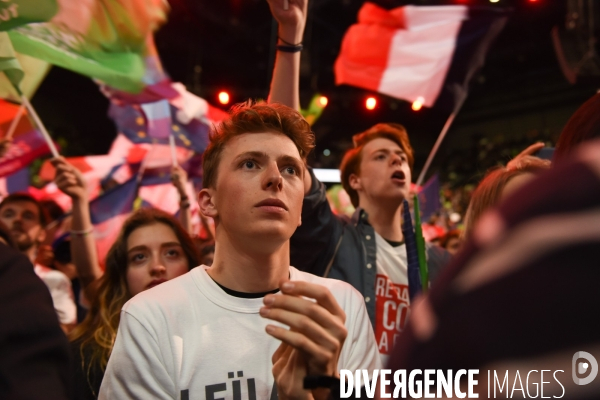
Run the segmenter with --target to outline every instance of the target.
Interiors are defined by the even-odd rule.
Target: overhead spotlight
[[[424,102],[425,101],[423,97],[419,96],[412,104],[412,110],[417,111],[421,110],[422,107]]]
[[[328,103],[328,98],[325,96],[320,96],[318,100],[319,105],[322,107],[326,107]]]
[[[230,95],[225,91],[221,91],[220,93],[219,91],[218,98],[219,102],[224,105],[229,104],[230,100]]]
[[[368,110],[374,110],[377,105],[377,101],[376,98],[372,97],[369,97],[366,99],[365,106]]]

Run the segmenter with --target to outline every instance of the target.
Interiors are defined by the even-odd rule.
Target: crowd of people
[[[490,368],[503,361],[516,368],[519,362],[548,358],[562,366],[572,362],[562,354],[583,346],[594,355],[600,347],[597,331],[588,318],[600,310],[594,286],[600,272],[595,264],[600,256],[600,141],[600,93],[584,104],[567,124],[558,142],[552,163],[534,156],[541,145],[532,146],[503,167],[489,171],[472,194],[463,230],[451,229],[425,246],[430,282],[418,282],[426,293],[413,300],[410,290],[409,253],[402,225],[405,200],[410,199],[414,157],[409,134],[401,124],[381,123],[355,136],[340,165],[342,185],[356,211],[351,218],[333,212],[325,188],[305,160],[315,145],[314,133],[299,112],[299,67],[308,1],[301,0],[268,0],[272,14],[279,23],[277,54],[269,99],[263,103],[248,102],[232,107],[229,118],[215,127],[203,157],[203,187],[194,200],[185,196],[185,171],[174,166],[172,180],[180,195],[179,218],[157,209],[139,208],[125,221],[105,260],[98,258],[85,180],[80,172],[61,157],[53,159],[56,186],[73,200],[70,215],[25,193],[10,194],[0,202],[0,291],[3,313],[0,398],[99,399],[334,398],[339,397],[339,370]],[[201,241],[192,230],[189,211],[191,201],[197,201],[210,238]],[[597,398],[600,394],[599,384],[588,387],[564,384],[570,398]]]

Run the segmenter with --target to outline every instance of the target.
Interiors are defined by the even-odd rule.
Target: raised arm
[[[268,101],[270,103],[275,102],[283,104],[300,111],[299,91],[300,51],[294,52],[289,52],[278,50],[276,56]],[[273,16],[278,23],[278,37],[277,44],[290,47],[293,45],[301,44],[306,23],[307,9],[308,0],[267,0]],[[289,6],[284,10],[285,3]]]
[[[193,234],[192,230],[190,202],[191,200],[187,195],[185,188],[185,184],[187,183],[187,172],[178,165],[172,167],[171,174],[171,179],[178,192],[180,199],[180,206],[179,221],[189,235]]]
[[[77,268],[78,278],[80,281],[86,297],[90,300],[89,292],[93,287],[92,283],[102,277],[103,273],[98,260],[97,250],[93,232],[93,226],[91,222],[89,203],[85,180],[80,172],[63,158],[59,157],[52,160],[52,164],[56,169],[55,182],[61,191],[68,195],[72,200],[72,219],[71,242],[71,253],[73,262]]]

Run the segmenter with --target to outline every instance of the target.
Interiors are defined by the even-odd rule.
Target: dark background
[[[509,21],[491,48],[484,67],[471,82],[469,96],[441,148],[430,171],[440,171],[443,180],[457,186],[475,181],[483,171],[499,162],[505,162],[523,148],[537,140],[553,144],[569,117],[584,101],[595,93],[598,85],[593,81],[570,84],[562,74],[552,43],[550,32],[554,26],[565,27],[568,0],[502,0],[493,4],[483,0],[411,1],[378,0],[373,2],[388,8],[409,4],[429,5],[452,4],[482,5],[512,9]],[[265,0],[170,0],[171,10],[168,21],[155,35],[157,47],[165,68],[173,80],[184,83],[190,91],[217,105],[217,92],[227,89],[234,103],[250,98],[266,98],[272,69],[276,28]],[[448,115],[434,108],[413,112],[408,102],[347,86],[335,87],[333,68],[345,30],[354,22],[363,0],[311,0],[302,56],[301,79],[301,99],[304,108],[317,91],[329,97],[329,104],[313,128],[317,138],[317,147],[310,164],[337,169],[342,152],[350,145],[350,137],[378,122],[399,122],[407,128],[416,153],[415,180]],[[115,127],[106,115],[108,102],[90,79],[54,66],[32,100],[54,137],[59,139],[67,156],[106,154],[116,134]],[[378,107],[372,111],[366,111],[364,101],[369,94],[378,98]],[[328,157],[322,153],[325,149],[332,151]]]

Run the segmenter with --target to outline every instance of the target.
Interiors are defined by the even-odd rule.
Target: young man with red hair
[[[402,125],[381,123],[353,137],[354,147],[346,152],[340,168],[343,187],[348,193],[353,204],[357,209],[351,221],[337,217],[332,211],[326,198],[326,188],[314,175],[311,170],[305,176],[305,195],[302,213],[303,224],[293,235],[291,241],[291,263],[301,270],[345,281],[353,285],[363,296],[371,322],[374,328],[378,347],[384,363],[408,320],[410,305],[408,292],[407,253],[401,226],[402,203],[405,199],[409,200],[410,188],[414,155],[406,131]],[[429,274],[433,279],[450,257],[446,251],[436,246],[427,246]]]
[[[102,384],[99,398],[182,398],[272,398],[275,388],[280,398],[316,397],[323,398],[329,394],[326,389],[307,390],[302,387],[305,376],[336,377],[340,369],[375,369],[381,365],[363,300],[358,292],[346,283],[304,273],[290,266],[289,239],[301,221],[306,156],[314,146],[314,138],[308,124],[299,113],[283,105],[247,104],[234,109],[229,120],[224,121],[213,134],[204,156],[204,188],[198,193],[201,213],[215,220],[215,252],[212,266],[192,269],[189,273],[137,295],[123,307],[118,333]]]

